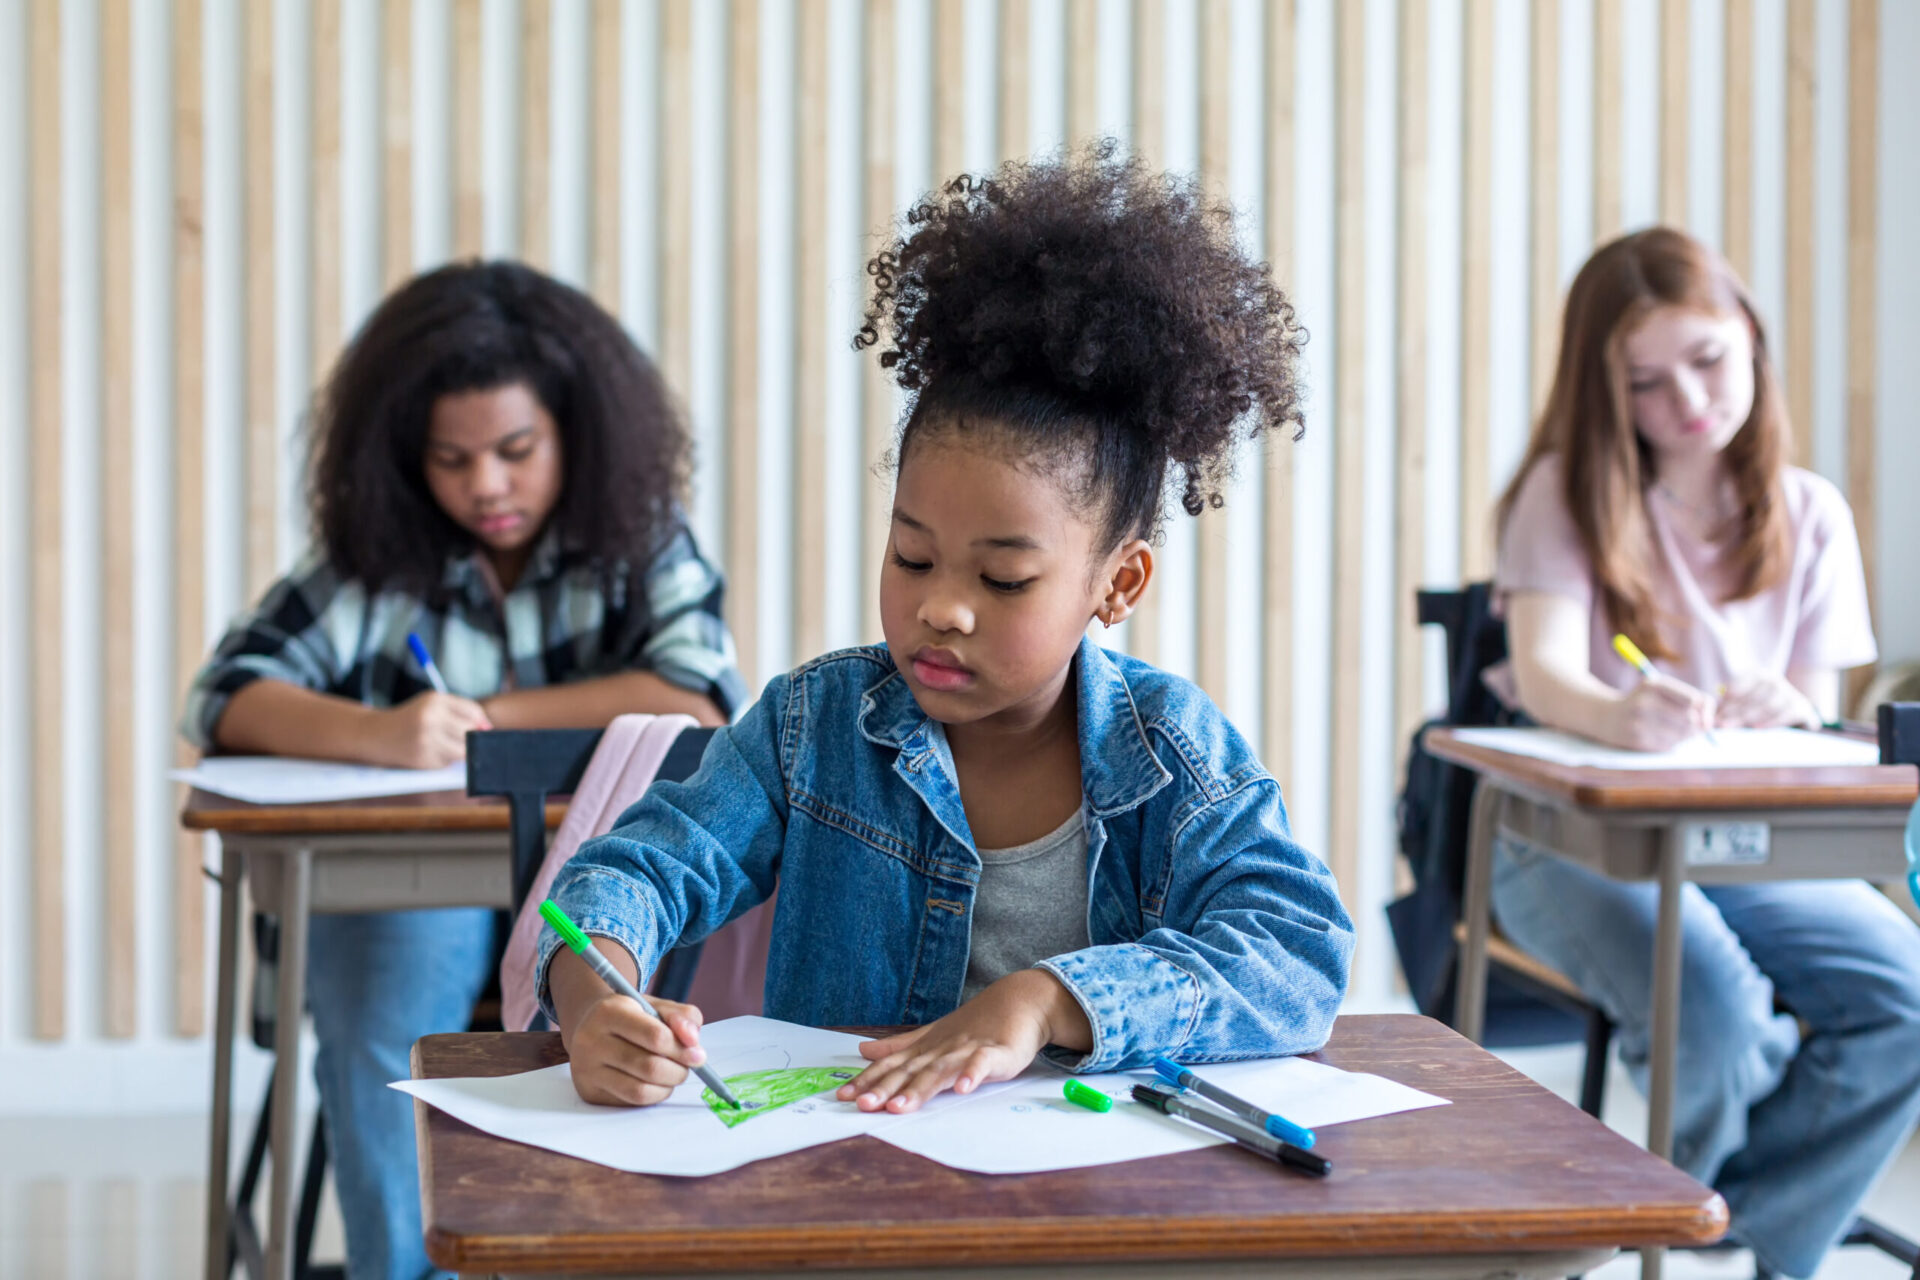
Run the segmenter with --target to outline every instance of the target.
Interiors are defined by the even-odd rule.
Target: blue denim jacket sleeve
[[[642,976],[651,974],[669,946],[702,939],[771,895],[776,882],[787,817],[780,710],[790,687],[787,677],[779,677],[735,725],[717,730],[695,775],[684,783],[657,782],[605,835],[585,842],[555,877],[550,896],[584,932],[616,941],[633,955]],[[541,1008],[558,1025],[548,981],[552,957],[562,943],[550,926],[543,926],[537,955],[536,988]]]
[[[1136,1069],[1163,1055],[1188,1063],[1309,1053],[1325,1044],[1344,991],[1354,944],[1353,928],[1328,868],[1291,839],[1277,783],[1264,776],[1195,812],[1172,837],[1172,865],[1161,925],[1132,942],[1088,948],[1040,963],[1072,992],[1093,1025],[1094,1047],[1085,1057],[1050,1050],[1058,1063],[1080,1073]]]

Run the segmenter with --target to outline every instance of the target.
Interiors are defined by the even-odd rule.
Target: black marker
[[[1332,1163],[1323,1157],[1278,1139],[1240,1120],[1188,1102],[1169,1091],[1152,1085],[1136,1084],[1131,1088],[1134,1099],[1166,1114],[1198,1124],[1232,1140],[1239,1145],[1295,1170],[1316,1177],[1323,1177],[1331,1172]]]

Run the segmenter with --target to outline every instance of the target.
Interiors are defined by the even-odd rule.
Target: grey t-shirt
[[[969,1000],[997,979],[1049,957],[1083,949],[1091,945],[1087,927],[1087,840],[1082,812],[1077,810],[1062,826],[1030,843],[1006,849],[978,851],[983,865],[972,913],[970,953],[962,1000]]]

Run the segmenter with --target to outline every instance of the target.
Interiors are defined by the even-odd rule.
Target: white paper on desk
[[[1129,1088],[1147,1075],[1117,1074],[1080,1077],[1120,1099],[1113,1112],[1101,1114],[1067,1103],[1061,1093],[1065,1075],[1038,1065],[1015,1081],[987,1085],[970,1095],[943,1094],[913,1114],[866,1113],[825,1093],[727,1128],[700,1099],[700,1083],[692,1077],[659,1105],[636,1109],[595,1106],[579,1100],[566,1065],[511,1076],[393,1082],[396,1087],[490,1134],[627,1171],[682,1176],[718,1173],[756,1160],[865,1133],[950,1166],[985,1173],[1031,1172],[1129,1160],[1214,1145],[1224,1139],[1131,1102]],[[1207,1078],[1303,1125],[1315,1127],[1446,1103],[1442,1099],[1381,1078],[1296,1059],[1278,1059],[1204,1067]],[[724,1078],[762,1069],[801,1066],[864,1066],[855,1036],[757,1017],[740,1017],[708,1025],[701,1034],[711,1064]]]
[[[392,1085],[489,1134],[627,1171],[680,1176],[715,1174],[761,1159],[867,1132],[900,1117],[863,1112],[828,1093],[766,1113],[729,1129],[701,1099],[701,1082],[692,1075],[663,1102],[646,1108],[606,1107],[580,1101],[567,1066],[563,1065],[511,1076],[398,1081]],[[724,1078],[751,1071],[789,1067],[866,1066],[856,1049],[861,1037],[751,1016],[728,1019],[702,1028],[702,1040],[711,1066]]]
[[[1559,731],[1534,728],[1462,728],[1450,730],[1456,741],[1565,765],[1627,770],[1720,769],[1874,765],[1880,761],[1877,744],[1846,736],[1795,729],[1715,729],[1715,743],[1698,736],[1666,752],[1642,752],[1608,746]]]
[[[465,791],[467,784],[465,761],[432,770],[387,768],[330,761],[272,756],[215,756],[204,759],[195,768],[171,771],[168,776],[212,793],[256,804],[317,803],[443,791]]]
[[[1114,1110],[1101,1114],[1066,1101],[1062,1092],[1065,1075],[1038,1065],[996,1095],[952,1098],[950,1106],[930,1106],[898,1125],[875,1129],[872,1136],[949,1166],[989,1174],[1028,1173],[1117,1162],[1198,1149],[1227,1142],[1224,1137],[1131,1100],[1133,1083],[1162,1083],[1153,1073],[1113,1073],[1078,1077],[1082,1083],[1115,1097]],[[1210,1082],[1305,1127],[1317,1130],[1345,1122],[1447,1104],[1447,1100],[1372,1074],[1350,1072],[1300,1058],[1282,1058],[1193,1067]]]

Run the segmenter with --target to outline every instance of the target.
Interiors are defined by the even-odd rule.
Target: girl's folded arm
[[[670,946],[702,939],[771,895],[777,879],[788,811],[779,745],[786,677],[776,679],[736,725],[716,730],[696,775],[682,783],[657,782],[605,835],[586,842],[555,878],[550,895],[585,932],[613,939],[633,956],[642,975],[650,975]],[[546,927],[538,955],[538,995],[544,1009],[553,1016],[547,971],[561,939]]]
[[[1352,924],[1327,866],[1298,845],[1287,832],[1277,784],[1267,778],[1211,804],[1177,833],[1161,926],[1130,943],[1096,947],[1041,962],[1072,992],[1093,1025],[1095,1046],[1083,1059],[1052,1052],[1052,1056],[1080,1071],[1129,1069],[1148,1065],[1162,1053],[1187,1062],[1311,1052],[1325,1043],[1346,986],[1354,939]]]

